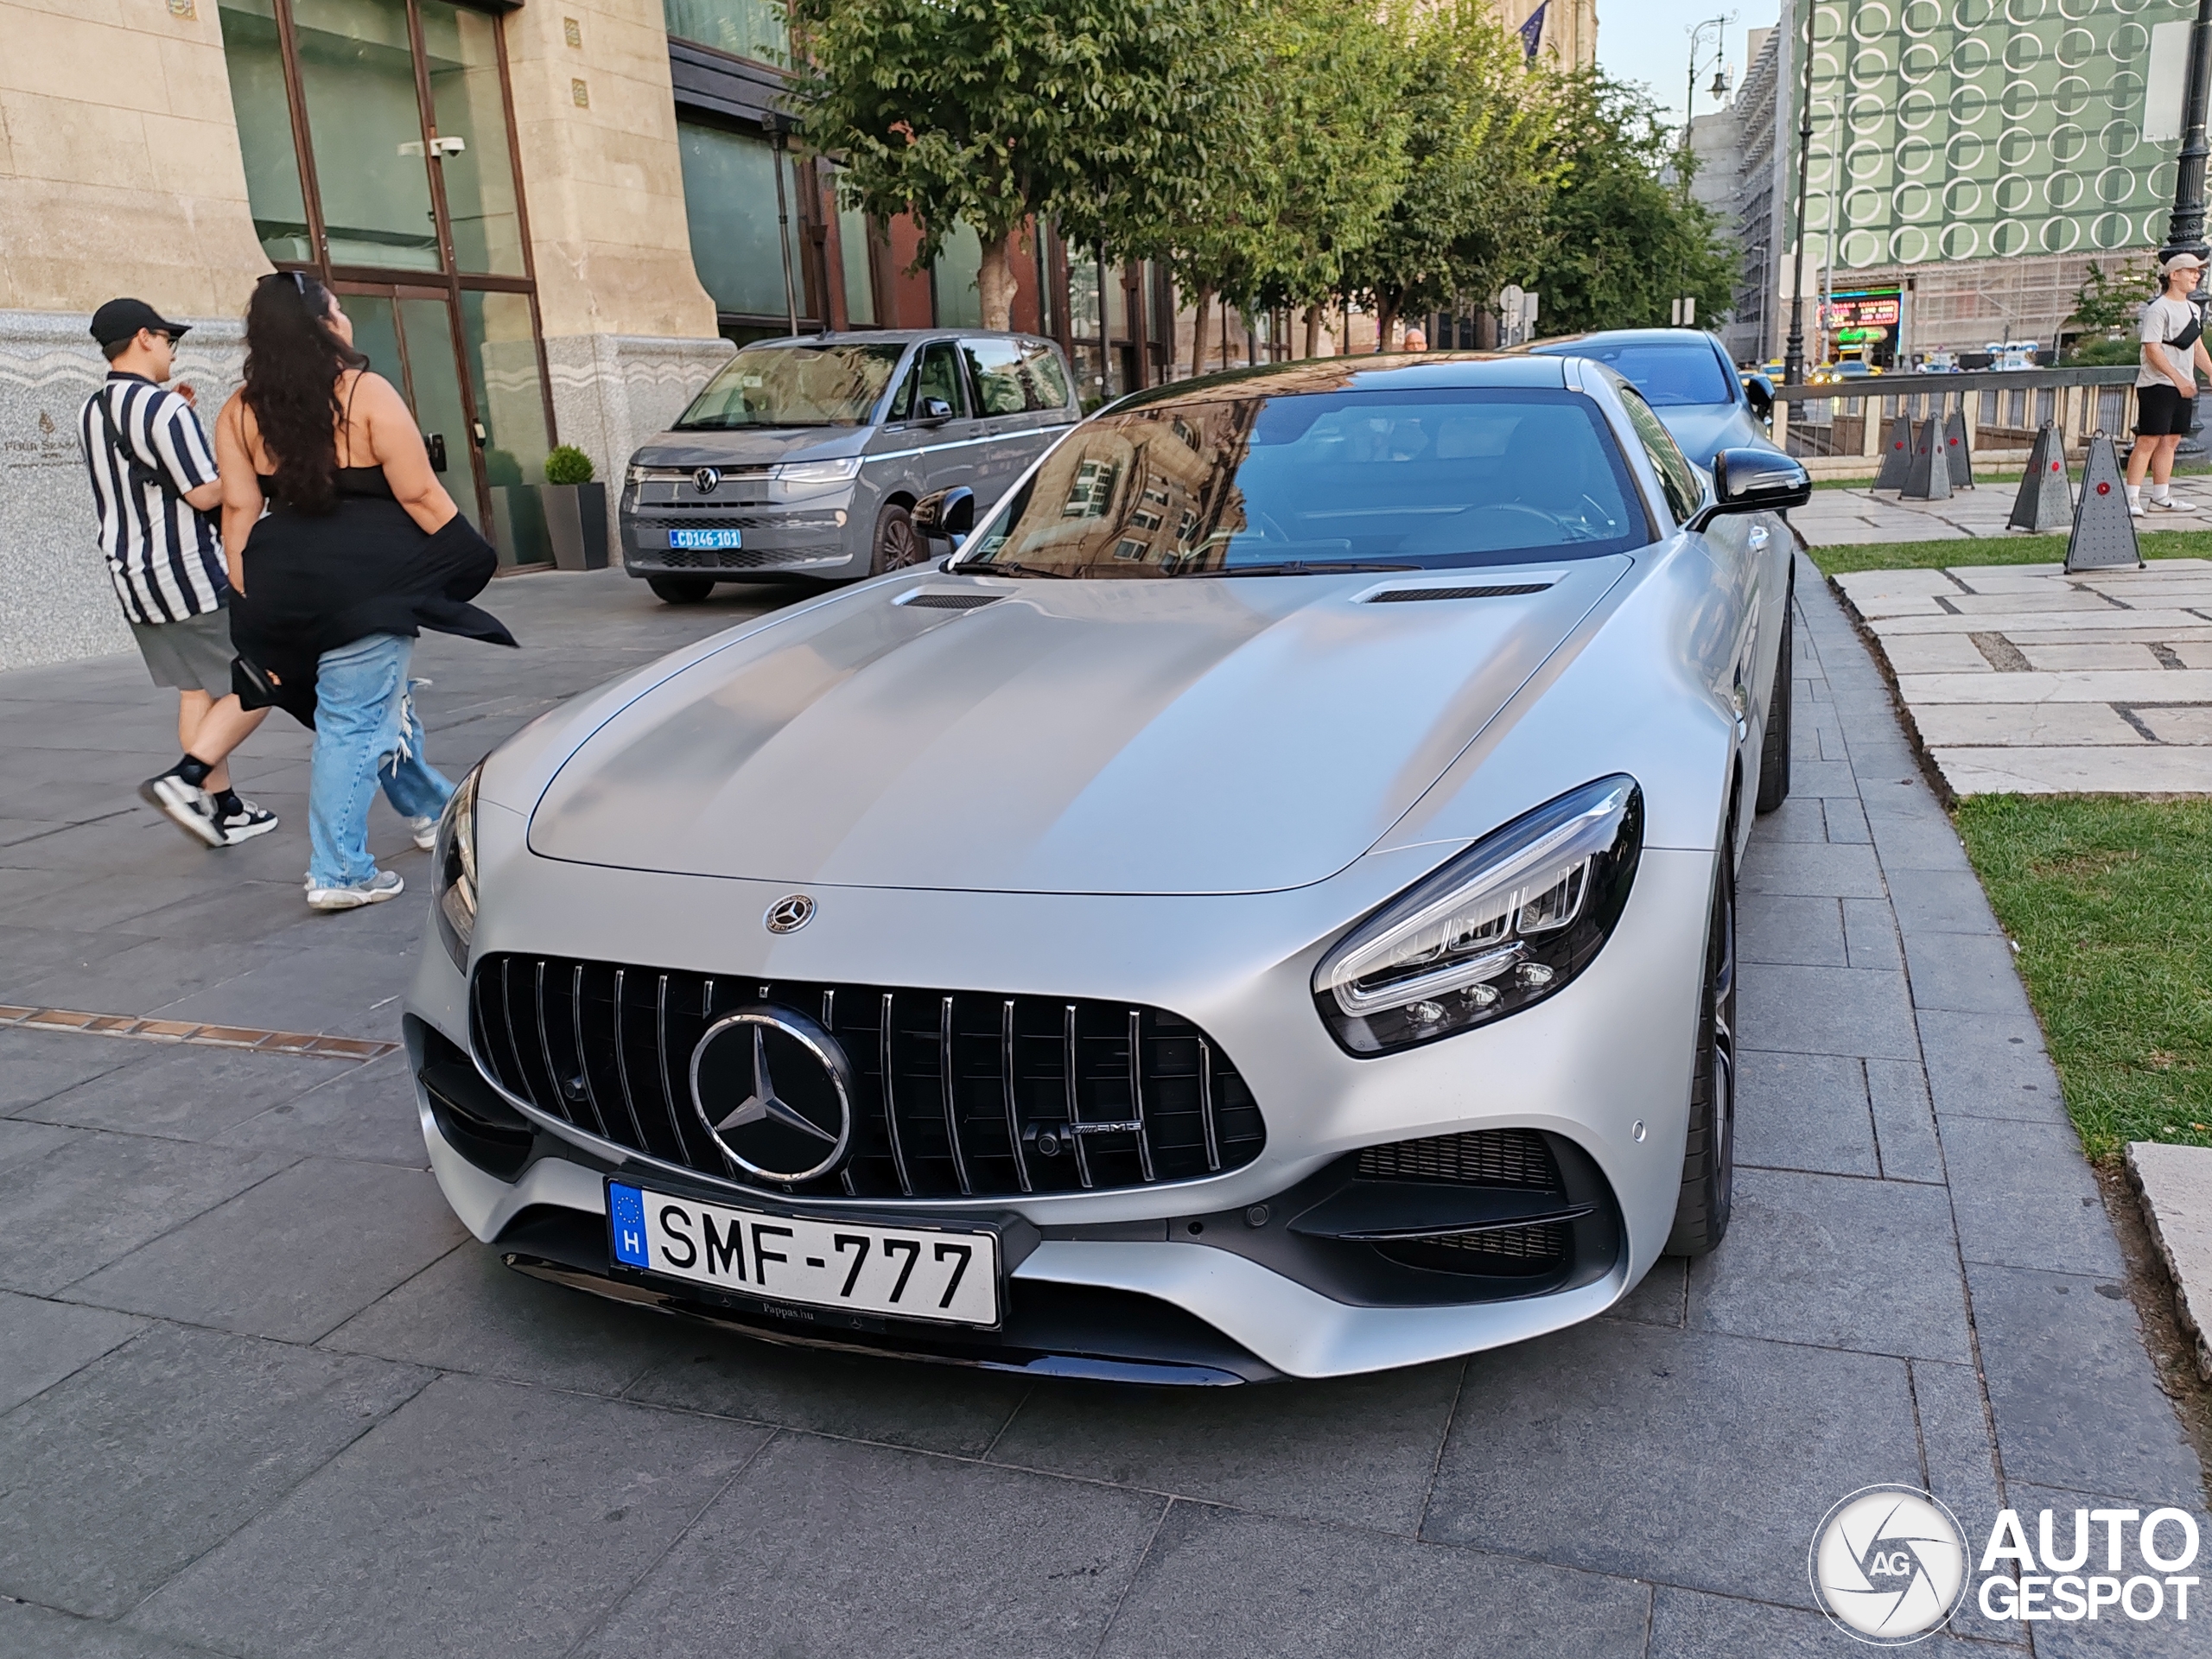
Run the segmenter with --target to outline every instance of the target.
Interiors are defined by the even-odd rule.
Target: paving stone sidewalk
[[[2145,568],[2072,573],[2050,564],[1858,571],[1834,578],[1850,607],[1875,636],[1923,747],[1955,794],[2086,792],[2212,794],[2212,560],[2160,557]]]
[[[397,1057],[367,1063],[15,1028],[0,1041],[0,1656],[908,1655],[1841,1656],[1861,1650],[1811,1609],[1806,1548],[1829,1506],[1868,1483],[1927,1484],[1982,1538],[1998,1507],[2202,1505],[2201,1471],[2145,1357],[2114,1241],[1999,931],[1855,633],[1810,565],[1800,563],[1796,794],[1759,830],[1743,872],[1738,1208],[1726,1245],[1694,1268],[1667,1262],[1607,1318],[1472,1360],[1344,1382],[1184,1394],[1040,1381],[779,1351],[520,1279],[461,1234],[434,1191]],[[136,804],[130,786],[169,757],[162,716],[131,659],[0,677],[0,730],[17,817],[0,823],[0,1001],[390,1039],[428,866],[380,815],[377,844],[411,882],[404,900],[351,916],[309,917],[302,906],[303,745],[271,729],[240,770],[286,827],[234,853],[201,854]],[[613,575],[525,577],[492,594],[529,647],[515,657],[435,639],[422,652],[433,760],[455,770],[551,702],[744,613],[736,604],[668,611]],[[2040,1655],[2202,1653],[2206,1622],[2136,1624],[2033,1626]],[[2021,1630],[1967,1615],[1961,1629],[2024,1651]]]
[[[2018,489],[2017,470],[2009,482],[1986,482],[1937,501],[1907,500],[1893,491],[1876,492],[1864,486],[1816,487],[1807,507],[1792,510],[1790,520],[1814,546],[2017,536],[2006,524]],[[2158,512],[2137,521],[2139,531],[2212,530],[2212,478],[2183,477],[2173,484],[2174,498],[2188,503],[2188,511]],[[2068,454],[2068,473],[2075,490],[2079,490],[2083,457],[2077,448]]]

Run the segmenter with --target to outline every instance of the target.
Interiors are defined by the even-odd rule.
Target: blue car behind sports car
[[[1733,448],[1773,448],[1760,412],[1755,410],[1743,380],[1713,335],[1700,330],[1651,328],[1604,331],[1548,340],[1528,348],[1535,354],[1591,358],[1609,366],[1637,388],[1688,458],[1709,472],[1719,451]]]

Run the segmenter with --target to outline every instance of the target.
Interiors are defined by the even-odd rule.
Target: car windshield
[[[1634,385],[1653,407],[1727,404],[1733,400],[1730,380],[1714,351],[1701,342],[1623,342],[1585,341],[1561,347],[1557,353],[1586,357],[1605,364]]]
[[[1351,566],[1422,569],[1592,556],[1643,545],[1649,533],[1614,438],[1587,397],[1560,390],[1421,389],[1168,401],[1103,416],[1077,428],[969,542],[959,565],[1019,574],[1107,578],[1302,574]]]
[[[868,421],[903,353],[903,347],[889,343],[751,346],[739,351],[700,394],[674,426],[676,430],[719,430],[741,428],[854,426]]]

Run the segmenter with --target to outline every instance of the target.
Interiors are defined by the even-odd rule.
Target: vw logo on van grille
[[[693,473],[692,480],[697,492],[702,494],[711,494],[717,489],[721,480],[720,470],[712,467],[702,467]]]

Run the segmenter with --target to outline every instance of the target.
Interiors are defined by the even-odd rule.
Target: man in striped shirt
[[[187,331],[136,299],[117,299],[100,307],[90,329],[111,365],[108,377],[81,411],[80,433],[99,515],[99,537],[119,602],[154,682],[179,690],[180,762],[141,786],[141,794],[193,837],[211,847],[226,846],[275,829],[276,817],[238,796],[232,787],[226,758],[265,716],[266,710],[245,711],[232,690],[227,580],[216,517],[221,488],[188,383],[170,390],[174,341]]]

